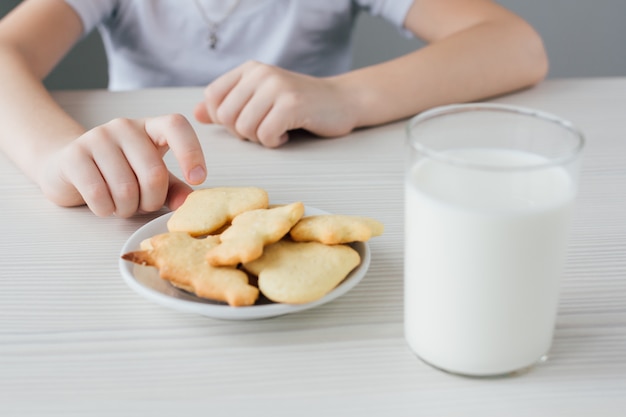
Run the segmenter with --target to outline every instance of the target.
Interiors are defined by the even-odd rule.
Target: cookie
[[[220,187],[196,190],[189,194],[184,202],[172,215],[166,224],[169,232],[185,232],[193,236],[200,236],[214,233],[229,223],[235,217],[244,212],[268,207],[269,199],[266,191],[256,187]]]
[[[308,216],[301,219],[290,231],[290,235],[293,240],[302,242],[311,241],[315,241],[330,245],[354,242],[364,242],[373,237],[381,235],[384,230],[384,225],[378,221],[367,217],[343,215],[331,214],[323,215]]]
[[[258,209],[245,212],[233,218],[231,226],[220,235],[220,244],[209,250],[206,256],[207,261],[214,266],[234,266],[243,262],[249,262],[260,257],[266,245],[276,242],[286,235],[290,230],[302,217],[304,213],[304,206],[300,201],[290,204],[267,209]]]
[[[211,236],[201,239],[194,238],[184,232],[171,232],[153,236],[150,241],[151,249],[132,252],[123,255],[122,258],[129,261],[158,268],[160,277],[172,283],[173,285],[193,293],[200,297],[225,302],[232,306],[248,306],[254,304],[259,294],[258,288],[249,285],[247,273],[232,267],[212,267],[206,260],[207,251],[219,244],[219,237]]]
[[[314,301],[322,297],[334,289],[360,262],[360,255],[348,245],[335,245],[331,246],[316,242],[294,242],[288,239],[284,239],[266,247],[261,257],[251,262],[243,264],[244,269],[258,277],[258,285],[261,292],[269,299],[275,302],[293,304],[300,304]]]

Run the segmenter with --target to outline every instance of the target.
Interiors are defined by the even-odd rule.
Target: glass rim
[[[448,164],[468,168],[498,171],[522,171],[542,169],[565,165],[578,157],[585,145],[585,137],[581,130],[568,120],[547,112],[523,106],[495,103],[463,103],[438,106],[422,112],[410,118],[406,126],[406,134],[411,146],[417,151],[431,159]],[[576,139],[576,144],[569,153],[558,157],[548,159],[544,162],[536,163],[520,166],[496,166],[466,161],[460,158],[456,158],[426,145],[414,139],[412,132],[413,127],[422,122],[446,115],[463,113],[478,110],[492,111],[531,117],[559,126],[570,132]]]

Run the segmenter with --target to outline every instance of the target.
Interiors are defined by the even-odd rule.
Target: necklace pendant
[[[229,17],[230,17],[238,6],[241,0],[229,0],[230,4],[229,8],[223,16],[219,19],[215,20],[210,18],[207,14],[203,6],[200,2],[200,0],[194,0],[195,5],[200,13],[200,16],[204,21],[207,25],[209,29],[209,35],[208,40],[210,49],[214,51],[217,47],[219,40],[217,34],[218,31],[223,22]]]
[[[209,48],[213,50],[217,48],[216,47],[218,42],[218,38],[216,33],[215,32],[211,32],[209,36]]]

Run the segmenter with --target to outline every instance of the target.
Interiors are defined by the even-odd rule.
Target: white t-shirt
[[[401,29],[412,0],[240,0],[230,14],[226,13],[237,0],[198,0],[204,11],[205,18],[194,0],[66,0],[82,18],[85,34],[96,28],[100,30],[109,62],[109,89],[122,90],[162,86],[204,86],[227,71],[250,59],[315,76],[327,76],[349,71],[351,64],[351,36],[358,12],[363,11],[385,18]],[[211,31],[208,21],[223,21],[216,30],[217,46],[212,50],[209,43]]]

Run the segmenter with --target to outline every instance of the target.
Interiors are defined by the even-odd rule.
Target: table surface
[[[587,141],[580,190],[564,277],[554,341],[549,360],[524,375],[503,379],[471,379],[448,375],[425,365],[411,353],[403,337],[403,156],[405,121],[357,131],[346,137],[334,139],[300,138],[279,149],[272,150],[232,138],[219,126],[194,125],[202,141],[210,173],[204,187],[256,185],[265,188],[273,201],[300,201],[326,211],[375,217],[386,225],[385,234],[370,241],[372,257],[369,272],[354,289],[334,301],[311,310],[263,320],[226,321],[171,310],[141,297],[125,284],[118,269],[119,250],[134,231],[163,212],[126,219],[96,217],[85,208],[59,208],[51,203],[0,153],[0,230],[0,415],[182,415],[196,413],[236,416],[281,415],[531,416],[619,415],[626,405],[626,147],[624,124],[626,104],[626,78],[548,80],[535,88],[492,100],[537,108],[569,119],[584,131]],[[106,91],[61,91],[54,94],[65,109],[88,127],[119,117],[137,117],[179,112],[189,117],[202,89],[184,88],[111,93]],[[168,154],[167,159],[175,173],[180,172]]]

